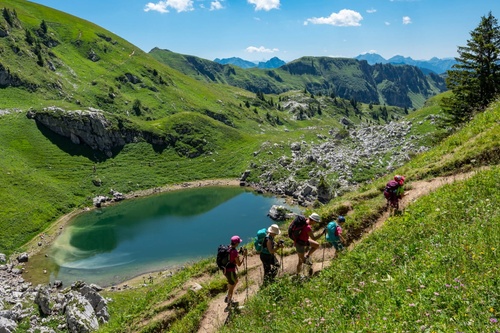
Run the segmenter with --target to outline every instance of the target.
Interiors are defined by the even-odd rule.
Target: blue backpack
[[[328,223],[327,227],[326,240],[330,242],[338,241],[339,239],[339,234],[337,228],[338,228],[338,224],[334,221],[332,221]]]
[[[265,228],[261,228],[263,229],[258,230],[257,235],[254,239],[254,246],[257,253],[259,253],[262,251],[263,247],[263,242],[267,234],[267,229]]]

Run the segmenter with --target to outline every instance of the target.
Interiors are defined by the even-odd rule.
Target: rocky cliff
[[[28,118],[36,120],[36,121],[59,135],[70,138],[73,143],[78,144],[86,144],[95,150],[103,151],[109,158],[113,153],[113,149],[123,147],[125,144],[144,140],[154,145],[163,146],[176,143],[164,137],[161,137],[149,132],[141,131],[130,128],[123,119],[114,117],[101,110],[91,108],[86,110],[67,111],[57,107],[50,107],[39,111],[31,110],[27,113]]]

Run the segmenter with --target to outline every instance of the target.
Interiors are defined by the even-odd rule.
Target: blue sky
[[[433,57],[444,58],[457,56],[457,46],[465,46],[472,30],[479,25],[481,17],[491,12],[500,21],[500,0],[31,0],[36,2],[71,14],[92,22],[118,35],[147,52],[156,47],[208,59],[238,57],[253,61],[267,60],[275,56],[287,62],[305,56],[319,56],[352,57],[369,52],[378,53],[387,59],[397,54],[419,60],[427,60]]]

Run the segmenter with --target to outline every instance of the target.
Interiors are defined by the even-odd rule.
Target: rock
[[[273,205],[270,209],[268,215],[270,218],[276,221],[283,221],[286,219],[290,212],[290,210],[283,206],[279,205]]]
[[[17,328],[17,323],[12,320],[2,317],[0,317],[0,333],[13,333],[15,332]]]
[[[0,254],[0,263],[6,262],[7,259],[5,254],[1,253]]]
[[[24,253],[20,254],[17,258],[18,262],[22,263],[24,262],[28,262],[28,255],[27,253]]]
[[[246,170],[242,175],[240,178],[240,181],[244,182],[245,181],[246,181],[251,172],[250,170]]]
[[[301,149],[301,144],[296,142],[292,143],[290,147],[292,151],[300,151]]]
[[[197,292],[203,289],[203,288],[200,284],[196,283],[192,283],[194,284],[190,287],[190,291],[191,289],[192,291]]]
[[[66,310],[66,320],[69,332],[74,333],[86,333],[97,330],[99,326],[98,320],[93,308],[89,301],[84,297],[78,293],[74,292],[71,292],[71,299],[68,303]]]
[[[39,308],[42,314],[46,315],[50,315],[51,314],[50,303],[50,294],[47,288],[40,288],[37,293],[34,301],[36,305],[38,305]]]

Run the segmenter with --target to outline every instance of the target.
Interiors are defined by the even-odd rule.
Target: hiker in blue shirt
[[[345,221],[345,216],[338,216],[337,222],[333,221],[329,222],[325,230],[326,236],[326,240],[336,249],[335,256],[337,256],[337,253],[343,250],[346,243],[345,239],[342,234],[342,225]]]
[[[277,244],[275,242],[275,237],[281,233],[278,225],[273,223],[267,230],[267,234],[262,244],[262,250],[260,254],[260,258],[263,264],[264,272],[264,285],[273,282],[279,270],[280,263],[276,257],[275,254],[278,249],[283,247],[283,243],[281,242]]]

